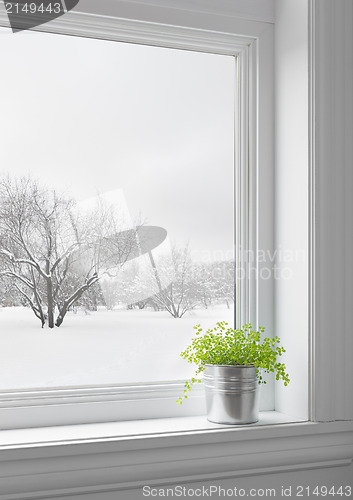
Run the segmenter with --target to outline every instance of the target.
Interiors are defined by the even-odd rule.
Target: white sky
[[[110,190],[122,189],[132,217],[137,217],[139,213],[147,223],[164,227],[168,231],[171,241],[182,245],[188,242],[196,255],[206,256],[207,252],[228,257],[233,248],[233,138],[235,69],[232,57],[31,32],[12,33],[9,29],[0,29],[0,161],[1,171],[21,175],[30,173],[49,186],[68,191],[79,200]]]

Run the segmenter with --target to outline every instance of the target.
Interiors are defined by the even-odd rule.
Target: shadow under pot
[[[254,365],[205,365],[204,376],[204,383],[206,395],[207,419],[212,422],[223,424],[248,424],[257,422],[259,418],[259,386]]]

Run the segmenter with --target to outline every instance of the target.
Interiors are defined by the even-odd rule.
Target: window
[[[22,281],[13,294],[12,277],[4,284],[12,291],[2,296],[12,304],[2,311],[4,352],[13,352],[3,363],[8,373],[3,388],[4,406],[21,406],[24,400],[30,408],[40,403],[94,401],[117,404],[112,419],[203,413],[203,397],[197,392],[185,409],[176,410],[175,398],[180,392],[183,379],[192,373],[178,355],[192,334],[191,325],[200,322],[209,324],[218,319],[233,321],[235,312],[239,324],[251,319],[258,322],[256,276],[249,280],[248,254],[257,246],[256,154],[256,41],[229,36],[219,48],[207,39],[183,46],[173,40],[164,48],[48,34],[24,32],[10,39],[4,62],[11,68],[4,83],[15,102],[17,111],[4,128],[2,139],[8,141],[9,129],[16,130],[4,155],[14,177],[30,172],[32,176],[28,198],[33,200],[33,190],[43,189],[35,179],[44,184],[53,201],[53,187],[58,196],[65,191],[65,203],[71,203],[62,227],[64,231],[85,230],[91,245],[87,251],[68,240],[67,246],[74,246],[72,274],[64,300],[74,293],[82,276],[93,278],[92,260],[97,252],[95,233],[105,242],[118,233],[138,241],[138,259],[133,248],[125,252],[125,240],[115,242],[122,256],[115,267],[99,252],[105,276],[70,305],[61,327],[50,333],[40,328],[42,313],[31,315],[30,335],[26,334],[25,323],[31,312]],[[163,293],[177,282],[176,267],[197,283],[181,283],[181,288],[191,288],[187,300],[177,302],[178,312],[163,301]],[[20,96],[15,83],[21,81],[12,62],[25,55],[29,92]],[[233,270],[234,208],[236,213],[237,267],[247,274],[240,279],[234,308]],[[143,400],[147,397],[158,400],[149,412],[135,413],[125,401],[134,398]],[[27,357],[20,362],[27,367],[25,377],[12,360],[18,353],[18,344]],[[263,398],[263,409],[273,409],[273,394],[270,385]],[[104,405],[99,405],[98,415],[93,412],[87,418],[96,420],[107,419]],[[69,273],[63,258],[54,289],[65,273],[66,282]],[[31,129],[21,130],[17,115],[31,120]],[[11,248],[6,247],[4,262],[12,259]],[[22,37],[26,38],[28,54],[23,54]],[[63,316],[56,307],[53,323]],[[34,410],[36,426],[44,421]],[[143,239],[150,229],[153,234],[147,244]],[[18,189],[18,185],[11,177],[12,189]],[[48,47],[53,57],[45,60]],[[107,248],[108,259],[112,256],[111,248]]]
[[[193,325],[201,323],[208,327],[222,319],[234,324],[234,218],[233,214],[235,57],[41,33],[24,32],[7,38],[7,50],[3,60],[3,104],[9,119],[1,125],[3,175],[1,194],[3,208],[1,229],[8,241],[3,240],[2,341],[4,354],[2,389],[18,389],[156,382],[188,378],[191,372],[179,355],[193,333]],[[16,367],[29,362],[32,367],[24,373]],[[23,229],[21,218],[23,208],[27,214],[27,226]],[[26,72],[26,88],[23,93],[22,72]],[[16,202],[5,205],[11,195]],[[39,199],[45,207],[39,212]]]

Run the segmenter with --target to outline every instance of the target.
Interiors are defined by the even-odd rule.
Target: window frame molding
[[[353,211],[353,201],[350,193],[353,186],[353,175],[351,166],[353,161],[353,150],[351,138],[346,133],[353,128],[353,100],[351,90],[353,83],[353,73],[350,52],[345,49],[353,46],[353,6],[350,0],[333,3],[326,0],[309,0],[309,333],[309,414],[312,421],[353,420],[353,395],[350,387],[353,376],[353,365],[350,359],[353,351],[353,337],[351,331],[353,320],[353,309],[350,302],[353,296],[353,265],[351,257],[353,245],[353,230],[349,220]],[[333,179],[332,170],[335,165],[335,174]]]
[[[259,147],[258,135],[259,121],[259,36],[241,35],[140,21],[99,16],[72,11],[64,16],[47,24],[36,27],[35,31],[57,34],[188,50],[234,56],[236,74],[235,127],[234,151],[236,202],[235,237],[239,243],[236,248],[236,268],[246,271],[241,280],[236,280],[236,292],[235,313],[238,326],[251,321],[258,326],[259,269],[256,260],[251,264],[256,271],[251,273],[249,260],[259,247],[259,213],[269,212],[265,200],[271,198],[271,194],[264,198],[262,207],[258,207]],[[114,420],[201,415],[205,413],[205,404],[201,395],[202,386],[193,392],[182,409],[174,403],[182,392],[183,384],[180,380],[165,383],[147,384],[129,384],[125,387],[116,385],[98,387],[54,388],[35,390],[3,391],[0,395],[0,428],[4,429],[48,425],[64,425]],[[273,385],[271,380],[263,391],[261,410],[273,410],[274,400]],[[0,10],[0,26],[8,26],[7,15]],[[267,226],[272,224],[271,212],[264,216]],[[262,176],[266,174],[271,158],[265,161]],[[272,46],[268,40],[265,50],[270,52]],[[272,329],[272,319],[265,323]],[[146,416],[146,402],[150,409]],[[245,28],[248,22],[242,21]]]

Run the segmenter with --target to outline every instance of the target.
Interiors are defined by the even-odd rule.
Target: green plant
[[[276,374],[276,380],[283,380],[285,386],[287,386],[290,380],[284,364],[277,361],[277,358],[286,352],[284,348],[278,345],[280,341],[279,337],[269,338],[267,337],[261,340],[261,336],[265,331],[265,327],[259,327],[259,331],[254,331],[251,324],[246,324],[242,328],[236,329],[228,327],[228,323],[224,322],[217,322],[215,328],[207,330],[205,334],[201,335],[203,330],[199,324],[193,327],[196,331],[196,337],[193,338],[191,344],[179,355],[190,363],[197,365],[195,376],[200,374],[205,369],[205,365],[251,365],[255,366],[257,377],[259,384],[267,384],[262,375],[262,370],[268,373],[273,372]],[[184,391],[183,395],[176,401],[181,405],[184,398],[188,398],[187,393],[191,390],[194,383],[202,381],[194,376],[190,381],[185,381]]]

